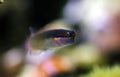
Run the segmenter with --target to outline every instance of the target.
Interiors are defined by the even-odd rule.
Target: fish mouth
[[[54,40],[57,44],[62,45],[66,45],[70,44],[74,42],[74,38],[70,38],[66,37],[62,38],[58,37],[55,37]]]

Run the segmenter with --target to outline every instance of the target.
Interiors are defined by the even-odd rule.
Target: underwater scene
[[[0,57],[0,77],[120,77],[120,0],[0,0]]]

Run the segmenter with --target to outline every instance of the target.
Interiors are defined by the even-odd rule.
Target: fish
[[[59,29],[51,29],[53,30],[48,30],[43,32],[39,32],[34,34],[32,32],[32,35],[29,39],[28,44],[27,42],[28,46],[26,47],[28,47],[27,51],[26,58],[27,63],[32,64],[39,64],[53,55],[57,49],[70,45],[73,43],[74,43],[74,39],[76,35],[76,34],[73,30]]]
[[[38,33],[32,36],[29,41],[31,43],[29,43],[31,48],[35,50],[45,50],[51,48],[62,46],[70,44],[74,42],[75,34],[75,32],[71,30],[57,29],[53,30],[49,30],[41,33],[40,34]]]

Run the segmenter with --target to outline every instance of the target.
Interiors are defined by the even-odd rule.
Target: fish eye
[[[70,32],[67,32],[66,35],[66,37],[70,37]]]

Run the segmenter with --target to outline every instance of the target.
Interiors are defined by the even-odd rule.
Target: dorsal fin
[[[30,36],[32,36],[36,33],[36,29],[32,28],[34,27],[29,27],[30,32]]]

